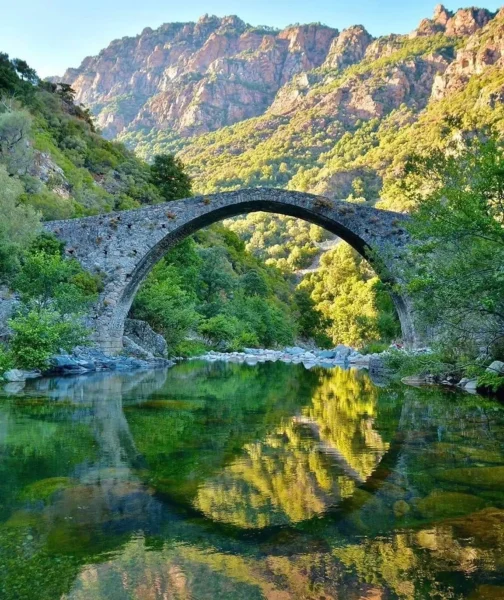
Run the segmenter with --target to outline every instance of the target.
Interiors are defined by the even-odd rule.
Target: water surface
[[[475,397],[431,389],[377,386],[366,373],[350,369],[312,369],[279,363],[253,366],[195,361],[166,370],[37,380],[21,390],[14,384],[0,392],[0,600],[200,600],[213,599],[273,600],[504,599],[504,411],[501,405]]]

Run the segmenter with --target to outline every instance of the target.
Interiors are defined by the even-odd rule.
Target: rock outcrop
[[[362,25],[357,25],[344,30],[341,33],[338,37],[334,39],[325,62],[323,66],[334,68],[343,68],[359,62],[364,58],[367,49],[373,40],[371,36]]]
[[[279,31],[268,28],[253,28],[235,16],[221,18],[205,16],[196,23],[165,24],[155,30],[146,27],[138,37],[115,40],[97,56],[86,58],[78,69],[68,69],[62,79],[76,90],[76,101],[92,108],[97,115],[98,125],[110,138],[124,131],[143,127],[174,130],[184,135],[206,132],[261,114],[269,107],[279,89],[296,75],[320,66],[326,59],[338,30],[317,24],[295,26]]]
[[[147,322],[141,320],[131,319],[126,319],[124,331],[124,335],[127,336],[129,341],[138,346],[146,352],[154,356],[161,357],[165,357],[167,353],[167,343],[163,336],[154,331]]]

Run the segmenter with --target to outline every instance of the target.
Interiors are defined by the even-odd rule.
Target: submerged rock
[[[464,493],[435,490],[428,496],[418,501],[416,508],[424,518],[438,519],[468,514],[483,508],[485,505],[485,500],[473,495]]]
[[[502,490],[504,486],[504,466],[487,466],[483,467],[468,467],[443,470],[436,473],[436,479],[462,485],[468,485],[490,489],[495,489]]]

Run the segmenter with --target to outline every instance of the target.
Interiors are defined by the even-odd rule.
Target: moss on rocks
[[[436,479],[462,485],[468,485],[490,489],[504,490],[504,466],[496,466],[492,467],[468,467],[444,470],[436,472]]]
[[[73,486],[76,484],[75,480],[65,477],[54,477],[37,481],[23,489],[21,496],[22,500],[31,502],[42,501],[46,502],[57,492]]]
[[[435,490],[428,496],[418,501],[417,505],[417,509],[423,517],[431,519],[438,519],[467,514],[482,509],[485,505],[485,501],[480,498],[469,494],[454,492],[447,492],[439,490]]]

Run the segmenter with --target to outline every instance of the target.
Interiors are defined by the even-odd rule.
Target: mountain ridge
[[[361,24],[341,30],[317,23],[289,26],[283,29],[250,26],[236,16],[218,17],[205,15],[196,22],[163,24],[156,29],[145,28],[140,35],[114,40],[95,57],[86,57],[78,68],[68,69],[61,79],[75,88],[77,101],[89,106],[97,117],[98,125],[107,137],[115,137],[140,129],[153,128],[163,130],[171,129],[183,138],[209,132],[262,114],[278,105],[277,94],[297,76],[306,77],[315,69],[344,69],[367,58],[383,57],[393,51],[398,40],[441,33],[451,36],[468,36],[488,23],[495,15],[485,9],[461,9],[452,14],[439,4],[432,19],[423,19],[418,29],[408,35],[393,35],[374,39]]]

